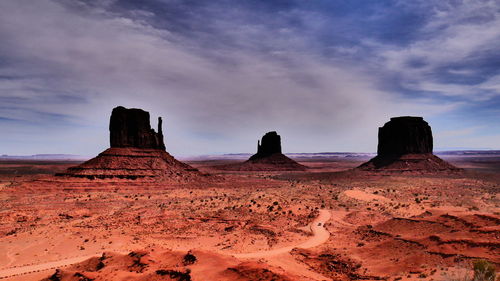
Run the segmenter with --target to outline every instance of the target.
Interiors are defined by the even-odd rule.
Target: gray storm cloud
[[[188,155],[233,152],[252,152],[259,137],[268,130],[277,130],[284,138],[284,152],[345,151],[375,151],[377,128],[394,115],[421,115],[429,117],[455,108],[455,103],[434,104],[425,100],[405,99],[393,93],[380,90],[377,77],[364,70],[363,66],[331,62],[308,53],[306,49],[288,48],[279,40],[275,51],[224,48],[213,50],[207,42],[197,45],[195,38],[184,38],[165,29],[158,29],[142,21],[119,16],[101,9],[78,10],[52,1],[5,0],[0,3],[0,32],[3,42],[0,46],[1,56],[8,59],[0,65],[0,81],[1,117],[14,120],[6,123],[4,131],[13,137],[4,139],[4,147],[15,153],[60,152],[92,155],[107,145],[107,121],[112,108],[118,105],[142,108],[165,118],[167,149],[175,154]],[[301,37],[290,33],[290,38],[300,46],[308,46]],[[253,34],[267,32],[259,29],[247,31]],[[245,39],[245,33],[238,32],[239,41]],[[262,38],[273,38],[271,34],[262,34]],[[24,143],[15,139],[24,138]],[[259,44],[252,41],[247,44]]]

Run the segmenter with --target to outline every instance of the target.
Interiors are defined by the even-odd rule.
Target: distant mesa
[[[110,178],[127,179],[150,178],[157,179],[170,180],[178,182],[197,178],[201,173],[196,169],[188,165],[177,160],[165,151],[165,146],[162,129],[162,121],[161,116],[158,120],[158,132],[151,128],[149,113],[141,109],[132,108],[128,109],[120,106],[113,109],[110,120],[109,131],[110,129],[110,147],[94,158],[89,160],[78,166],[69,168],[65,173],[55,174],[58,176],[66,176],[93,179],[106,179]]]
[[[274,131],[265,134],[259,142],[258,140],[257,149],[257,153],[253,155],[245,162],[231,165],[221,165],[215,168],[225,170],[250,171],[302,171],[307,169],[307,167],[296,162],[283,154],[281,146],[281,137]]]
[[[358,169],[376,171],[376,170],[387,171],[402,172],[407,171],[414,172],[423,171],[421,172],[434,171],[458,171],[459,169],[441,159],[433,154],[433,139],[431,126],[421,117],[402,116],[404,117],[394,117],[382,127],[379,127],[377,156],[358,167]]]

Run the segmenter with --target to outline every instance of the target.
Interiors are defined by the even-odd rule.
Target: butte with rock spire
[[[198,178],[201,174],[198,170],[177,160],[166,151],[162,127],[162,118],[158,117],[158,132],[151,128],[149,112],[134,108],[128,109],[120,106],[113,109],[110,119],[109,127],[110,135],[110,147],[95,157],[75,167],[68,168],[66,172],[56,175],[62,176],[92,179],[154,179],[179,182]]]
[[[245,162],[231,165],[223,165],[214,167],[218,169],[229,170],[252,171],[302,171],[307,169],[307,167],[298,163],[292,159],[291,159],[282,153],[281,142],[281,137],[274,130],[265,134],[259,142],[258,140],[257,149],[257,153],[253,155]]]

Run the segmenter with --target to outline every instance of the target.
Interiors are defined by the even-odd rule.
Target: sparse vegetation
[[[496,269],[494,265],[493,264],[486,260],[478,260],[473,262],[473,266],[474,274],[473,281],[495,281],[496,279]]]
[[[449,276],[445,279],[449,281],[497,281],[496,274],[496,269],[494,265],[489,261],[484,259],[479,259],[481,260],[476,260],[472,262],[472,269],[471,266],[466,266],[465,270],[460,271],[458,272],[454,272],[454,276]]]

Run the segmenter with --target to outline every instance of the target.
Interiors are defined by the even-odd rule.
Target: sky
[[[21,155],[44,153],[63,153],[92,156],[109,147],[108,123],[112,108],[119,106],[141,108],[151,113],[152,126],[156,128],[156,116],[162,116],[167,151],[176,156],[255,152],[257,141],[267,131],[276,131],[281,135],[283,152],[376,152],[378,128],[394,116],[422,116],[433,128],[435,150],[458,149],[500,149],[500,0],[490,0],[229,0],[1,0],[0,8],[0,154]]]

